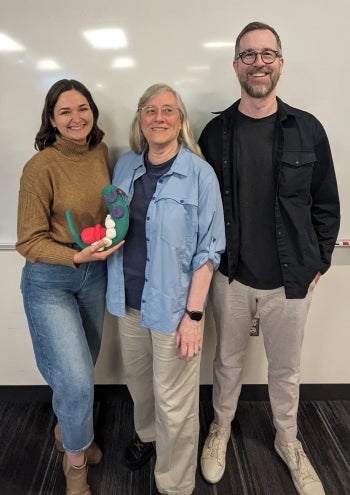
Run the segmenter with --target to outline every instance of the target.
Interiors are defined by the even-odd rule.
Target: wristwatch
[[[191,320],[200,321],[201,321],[203,314],[203,312],[201,311],[189,311],[186,307],[186,312],[189,316]]]

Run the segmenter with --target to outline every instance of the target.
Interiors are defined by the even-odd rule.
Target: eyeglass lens
[[[262,60],[265,64],[269,64],[273,63],[276,59],[278,55],[278,52],[271,50],[265,50],[261,52],[249,51],[243,52],[239,55],[242,61],[243,62],[248,65],[254,64],[256,60],[258,55],[260,55]]]
[[[149,106],[143,107],[141,109],[142,113],[147,116],[153,116],[157,115],[160,110],[162,117],[166,116],[168,117],[174,115],[177,109],[176,107],[170,106],[164,106],[160,108],[150,105]]]

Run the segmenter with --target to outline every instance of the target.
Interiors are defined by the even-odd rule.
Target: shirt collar
[[[190,150],[182,145],[181,146],[177,155],[171,167],[165,176],[174,173],[185,176],[187,176],[188,172],[188,162],[183,159],[185,153],[190,153]],[[145,149],[140,156],[140,161],[135,162],[134,169],[135,170],[141,167],[145,169],[144,160],[145,153],[148,151]]]
[[[280,121],[284,121],[289,117],[296,117],[297,110],[287,104],[278,97],[276,97],[278,106],[277,109],[277,115]],[[238,111],[238,107],[241,99],[236,100],[231,106],[224,110],[223,111],[213,112],[212,113],[220,115],[224,120],[228,119]]]

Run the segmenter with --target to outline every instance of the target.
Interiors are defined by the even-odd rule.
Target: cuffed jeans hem
[[[85,452],[90,446],[93,443],[94,437],[92,437],[91,441],[87,443],[87,446],[77,450],[75,450],[65,449],[67,448],[63,445],[64,450],[69,453],[74,454],[78,454],[82,452]]]

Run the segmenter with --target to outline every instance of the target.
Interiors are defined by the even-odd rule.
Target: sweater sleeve
[[[17,239],[16,248],[19,253],[32,263],[37,262],[41,262],[53,264],[61,264],[73,267],[76,267],[73,260],[74,255],[76,251],[53,240],[50,233],[50,219],[51,215],[50,206],[52,202],[53,192],[53,188],[46,169],[41,161],[41,156],[38,152],[27,164],[24,168],[20,182],[20,186],[17,219]]]
[[[37,262],[41,262],[53,264],[62,264],[76,268],[73,258],[76,251],[53,240],[50,235],[49,228],[49,204],[47,204],[38,196],[34,193],[29,192],[22,184],[19,194],[17,229],[17,239],[16,248],[19,253],[32,263]]]

